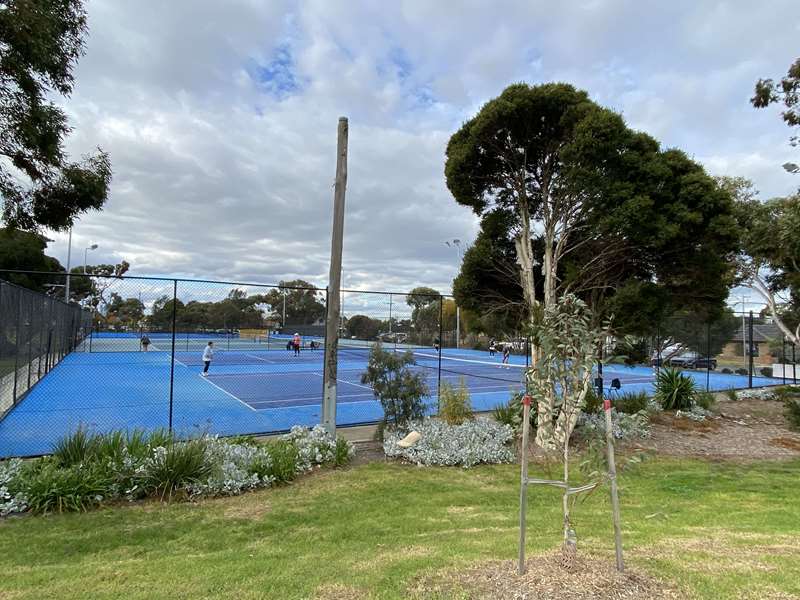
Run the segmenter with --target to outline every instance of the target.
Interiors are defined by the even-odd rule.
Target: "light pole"
[[[458,254],[459,263],[459,267],[463,259],[463,256],[461,248],[461,239],[454,239],[451,241],[445,241],[445,244],[449,247],[455,247]],[[456,303],[456,348],[460,348],[460,308]]]
[[[88,251],[94,250],[98,248],[98,244],[93,244],[90,246],[85,248],[84,255],[83,269],[83,273],[86,274],[87,258]]]
[[[71,257],[72,230],[71,227],[69,231],[68,246],[68,251],[66,271],[65,299],[66,302],[69,302],[70,296],[70,279]]]
[[[744,295],[740,295],[741,300],[735,304],[742,304],[742,334],[743,354],[744,366],[746,370],[748,367],[748,356],[747,331],[745,317],[746,305],[751,303],[746,300]]]

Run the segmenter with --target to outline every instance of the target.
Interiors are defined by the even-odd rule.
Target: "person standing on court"
[[[300,355],[301,343],[301,338],[299,334],[300,333],[295,333],[292,340],[294,352],[294,356],[298,356]]]
[[[202,373],[202,377],[206,377],[212,360],[213,360],[213,342],[209,341],[203,352],[202,358],[204,365],[204,369]]]
[[[143,351],[147,352],[150,344],[150,340],[148,336],[146,334],[141,337],[141,345],[143,349]]]
[[[511,351],[511,345],[510,343],[506,343],[503,348],[503,354],[502,361],[503,365],[507,365],[504,367],[509,369],[508,364]]]

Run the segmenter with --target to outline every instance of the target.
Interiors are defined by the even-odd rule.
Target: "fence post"
[[[711,354],[711,337],[710,322],[707,322],[707,350],[706,354],[707,364],[706,389],[707,393],[710,389],[710,376],[712,355]]]
[[[796,363],[796,357],[795,350],[796,346],[795,342],[792,342],[792,359],[793,375],[792,380],[793,378],[793,384],[797,385],[796,384],[797,382]]]
[[[29,303],[29,311],[27,323],[28,343],[28,354],[27,377],[27,389],[31,389],[31,383],[33,351],[33,315],[35,303],[32,297]]]
[[[171,353],[170,370],[169,403],[169,409],[168,428],[171,433],[173,429],[173,407],[174,385],[175,350],[176,338],[176,315],[177,293],[177,278],[173,282],[173,294],[172,317]]]
[[[325,377],[326,379],[326,366],[325,359],[328,343],[328,329],[327,325],[330,299],[329,289],[326,285],[325,292],[325,314],[324,316],[326,325],[323,332],[323,345],[322,384],[322,394],[321,396],[323,400],[320,415],[320,424],[324,424],[325,416],[324,412],[325,406],[324,400],[326,388]],[[285,292],[284,294],[284,324],[285,322]],[[337,347],[337,374],[338,372],[338,345]],[[341,333],[337,326],[337,338]],[[286,325],[282,325],[281,333],[284,333],[283,327]],[[282,339],[280,343],[284,343]]]
[[[441,383],[442,361],[443,339],[443,296],[439,295],[440,308],[439,323],[439,333],[438,356],[437,385],[437,414],[441,413]]]
[[[782,375],[782,384],[785,385],[786,383],[786,373],[787,369],[786,358],[786,347],[785,349],[786,342],[785,333],[782,336],[782,351],[781,355]]]
[[[17,326],[16,330],[15,343],[14,368],[14,381],[12,397],[12,404],[16,406],[18,383],[18,373],[19,367],[18,363],[19,353],[20,328],[21,329],[20,321],[22,310],[22,293],[17,289],[18,301]]]
[[[753,314],[751,310],[749,314],[748,333],[749,342],[748,345],[749,350],[748,371],[748,388],[753,388],[752,382],[754,365],[753,356],[754,345],[753,336]]]

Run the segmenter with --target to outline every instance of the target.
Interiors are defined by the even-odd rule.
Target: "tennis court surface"
[[[304,348],[297,357],[280,342],[275,344],[257,340],[221,340],[207,377],[202,376],[202,352],[206,337],[177,339],[174,365],[171,360],[171,340],[154,338],[147,352],[141,350],[138,338],[120,335],[89,338],[45,375],[0,423],[0,457],[37,455],[50,452],[56,440],[82,426],[98,431],[165,428],[170,424],[182,435],[205,433],[224,435],[284,432],[294,425],[312,426],[320,422],[323,382],[323,350]],[[473,409],[484,412],[508,401],[511,392],[523,389],[525,357],[512,354],[508,365],[503,365],[499,354],[493,357],[484,351],[445,348],[440,355],[432,348],[415,348],[416,370],[424,374],[431,394],[424,399],[430,412],[435,414],[440,381],[457,385],[461,380],[469,388]],[[342,346],[339,354],[337,424],[343,426],[377,422],[382,416],[382,410],[369,387],[359,381],[367,363],[369,348]],[[618,377],[624,391],[653,390],[654,373],[649,367],[604,366],[605,384]],[[748,387],[747,376],[700,372],[690,372],[700,387],[715,390]],[[780,380],[754,377],[753,386],[776,385]]]

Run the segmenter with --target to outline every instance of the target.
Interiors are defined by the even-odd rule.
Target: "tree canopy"
[[[763,203],[753,199],[739,201],[738,210],[741,227],[741,251],[738,262],[739,274],[742,282],[750,287],[764,299],[775,321],[785,334],[796,343],[800,342],[800,327],[790,330],[788,323],[793,323],[794,318],[784,322],[782,316],[792,316],[800,304],[800,227],[800,194],[789,197],[773,199]]]
[[[426,338],[438,334],[439,328],[439,323],[442,309],[440,305],[441,297],[438,291],[432,288],[423,286],[419,286],[411,290],[406,297],[406,304],[412,307],[411,323],[416,333]],[[421,340],[415,340],[416,342],[421,343]]]
[[[662,150],[652,137],[629,129],[619,115],[592,102],[586,93],[566,84],[511,85],[452,136],[448,145],[445,172],[448,187],[458,203],[471,208],[481,219],[481,234],[467,253],[454,289],[460,305],[504,312],[511,321],[521,314],[530,316],[537,301],[551,306],[556,296],[573,292],[589,303],[598,315],[614,311],[621,318],[619,301],[649,307],[654,313],[639,321],[650,321],[681,308],[715,313],[721,310],[733,277],[729,260],[736,248],[737,230],[731,198],[702,168],[677,149]]]
[[[106,199],[111,178],[110,156],[101,151],[78,162],[70,162],[63,149],[64,140],[70,130],[65,111],[48,99],[54,95],[68,96],[74,86],[73,70],[84,49],[84,38],[87,32],[86,12],[81,0],[5,0],[0,11],[0,155],[8,160],[0,161],[0,191],[3,218],[10,227],[33,231],[43,226],[56,230],[69,229],[75,217],[87,211],[101,208]]]
[[[262,296],[265,302],[270,305],[273,317],[282,322],[284,301],[285,295],[286,319],[286,324],[293,325],[306,325],[313,324],[325,316],[324,293],[318,290],[311,284],[300,279],[279,282],[279,288],[274,288]]]
[[[58,260],[45,254],[48,241],[45,237],[37,233],[26,232],[9,228],[0,228],[0,270],[21,270],[55,272],[65,272]],[[4,274],[4,278],[11,282],[34,290],[43,292],[52,289],[48,284],[57,283],[63,283],[63,278],[51,278],[44,275],[13,273]]]
[[[777,82],[770,79],[760,79],[755,86],[755,93],[750,102],[757,108],[764,108],[772,104],[782,104],[784,109],[781,113],[782,120],[791,128],[800,127],[800,57],[790,65],[787,75]],[[800,172],[800,168],[795,164],[788,163],[783,167],[792,172]],[[789,142],[794,146],[798,145],[800,141],[797,135],[792,135]]]

